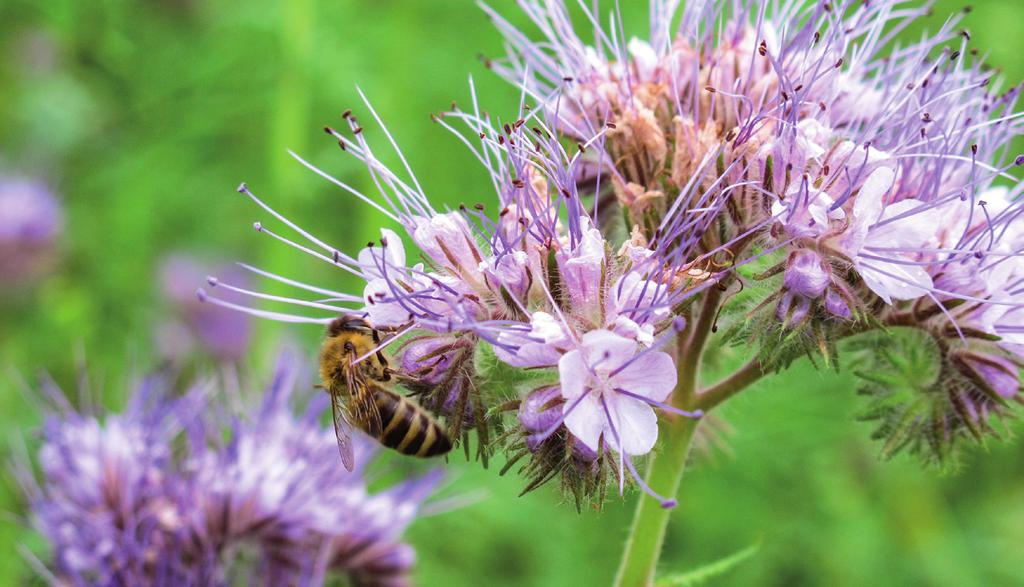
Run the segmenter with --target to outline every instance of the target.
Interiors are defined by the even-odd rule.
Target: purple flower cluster
[[[351,112],[344,115],[347,131],[325,129],[344,150],[366,165],[378,191],[368,195],[297,157],[301,163],[398,224],[423,257],[411,260],[399,233],[383,228],[380,241],[350,257],[274,211],[244,185],[239,190],[298,236],[296,240],[258,223],[255,229],[360,279],[362,292],[340,292],[251,268],[255,272],[318,297],[280,297],[234,287],[230,291],[314,310],[362,315],[396,341],[410,335],[417,342],[398,346],[403,369],[436,411],[460,421],[497,421],[496,406],[515,405],[518,417],[502,423],[514,459],[529,454],[536,482],[561,473],[578,480],[611,464],[621,488],[627,472],[643,486],[631,460],[657,446],[659,413],[694,417],[702,413],[672,397],[681,379],[695,380],[704,338],[723,318],[757,351],[763,372],[780,369],[793,357],[775,349],[797,339],[800,351],[835,353],[838,340],[869,330],[910,327],[928,333],[940,348],[943,371],[956,374],[956,385],[937,384],[946,392],[943,423],[951,438],[964,428],[975,431],[1019,393],[1024,308],[1021,180],[1014,174],[1024,158],[1009,151],[1024,122],[1016,108],[1020,87],[1000,92],[953,19],[919,42],[890,49],[900,32],[928,11],[895,0],[818,2],[652,1],[650,37],[627,41],[616,13],[605,29],[598,14],[580,9],[594,30],[593,44],[576,34],[569,8],[560,0],[520,0],[519,5],[540,32],[538,41],[486,8],[506,39],[510,54],[487,64],[523,91],[518,113],[506,122],[482,113],[474,92],[469,110],[456,107],[434,119],[457,136],[490,175],[498,204],[468,204],[443,212],[435,209],[389,133],[387,137],[403,167],[390,169],[374,153]],[[253,309],[200,291],[200,299],[276,320],[325,323],[333,318]],[[753,284],[767,293],[748,304],[728,301]],[[675,357],[683,340],[697,343],[692,357]]]
[[[37,480],[25,467],[21,475],[36,528],[53,544],[51,571],[56,583],[75,584],[221,585],[236,582],[271,585],[320,585],[329,573],[345,573],[355,585],[407,586],[415,552],[400,537],[440,478],[436,472],[370,494],[364,469],[349,473],[339,466],[334,433],[319,425],[326,397],[316,397],[296,416],[292,405],[299,370],[295,356],[282,354],[270,385],[257,409],[243,418],[230,418],[210,402],[206,388],[197,387],[184,396],[173,396],[159,379],[146,379],[134,391],[124,412],[101,417],[73,410],[59,391],[52,394],[60,408],[47,416],[39,456],[42,477]],[[375,450],[369,442],[358,441],[359,463],[365,465]]]

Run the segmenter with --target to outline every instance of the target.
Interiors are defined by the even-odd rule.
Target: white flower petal
[[[584,362],[582,353],[578,350],[572,350],[561,357],[558,364],[562,396],[567,399],[569,404],[584,393],[591,379],[591,375]]]
[[[656,443],[658,435],[657,415],[649,405],[639,400],[619,395],[618,397],[610,397],[608,401],[608,407],[613,419],[619,439],[620,451],[628,455],[641,455],[650,452]],[[606,439],[615,440],[612,434],[606,433]]]
[[[858,272],[870,289],[890,305],[893,299],[902,300],[909,300],[918,298],[926,294],[933,286],[933,281],[925,269],[919,266],[873,261],[871,264],[857,263]]]
[[[610,379],[611,384],[616,388],[620,388],[637,395],[661,402],[665,401],[675,387],[677,380],[676,366],[668,353],[657,351],[651,351],[637,358],[620,372]]]
[[[590,393],[573,407],[574,402],[567,402],[563,407],[563,414],[572,407],[572,411],[565,416],[564,423],[571,433],[593,451],[597,452],[600,438],[604,434],[606,442],[612,442],[611,434],[608,428],[607,419],[597,397]]]
[[[893,186],[895,179],[895,173],[891,168],[881,167],[871,172],[860,189],[855,200],[853,212],[855,223],[866,228],[876,223],[881,216],[884,208],[884,197]]]
[[[374,303],[366,302],[363,309],[368,315],[369,321],[376,327],[397,327],[409,321],[409,311],[396,301],[393,301],[393,295],[387,281],[383,279],[374,279],[365,286],[363,294],[364,301],[374,299]]]
[[[602,329],[590,331],[583,335],[580,348],[587,362],[591,367],[607,373],[623,364],[635,355],[638,349],[638,343],[611,331]]]
[[[381,229],[382,239],[388,246],[378,246],[366,247],[359,252],[357,260],[366,280],[370,280],[383,278],[381,267],[390,273],[395,269],[405,267],[406,259],[403,241],[395,231],[387,229]]]

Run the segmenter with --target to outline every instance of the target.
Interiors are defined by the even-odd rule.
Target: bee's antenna
[[[351,364],[354,365],[361,362],[380,351],[384,348],[392,343],[415,327],[415,323],[410,323],[401,330],[397,331],[391,336],[363,355],[355,359]]]

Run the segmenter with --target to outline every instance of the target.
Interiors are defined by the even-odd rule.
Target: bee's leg
[[[391,368],[384,368],[385,375],[389,378],[386,381],[393,377],[395,379],[400,382],[412,382],[414,383],[422,381],[418,378]]]

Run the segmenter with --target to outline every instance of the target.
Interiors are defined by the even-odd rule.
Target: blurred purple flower
[[[330,573],[345,573],[356,586],[407,586],[415,552],[400,537],[440,479],[437,471],[370,494],[365,471],[348,472],[339,464],[334,433],[319,425],[327,399],[320,394],[307,403],[298,417],[292,408],[299,369],[297,357],[286,352],[280,357],[272,382],[256,410],[243,420],[226,418],[222,407],[208,404],[208,394],[198,387],[182,397],[173,397],[160,379],[145,380],[134,392],[124,412],[100,418],[73,410],[59,393],[52,394],[61,408],[47,415],[39,457],[43,477],[37,480],[24,463],[20,472],[36,527],[53,546],[51,569],[57,581],[72,584],[224,585],[234,583],[269,585],[321,585]],[[356,439],[359,463],[366,463],[375,451],[372,442]]]
[[[50,189],[41,181],[35,179],[0,177],[0,279],[7,284],[27,283],[49,270],[56,256],[56,244],[64,229],[64,216],[60,203]]]
[[[175,253],[166,257],[160,266],[159,275],[162,288],[167,299],[172,303],[177,320],[165,322],[158,327],[157,342],[162,353],[168,357],[177,358],[190,354],[195,343],[222,360],[238,360],[244,355],[250,343],[252,330],[251,320],[243,314],[200,302],[195,295],[195,283],[207,280],[207,276],[219,273],[234,283],[244,286],[248,281],[248,275],[236,266],[208,264],[183,253]],[[227,299],[239,299],[239,295],[230,291],[225,291],[221,294]]]

